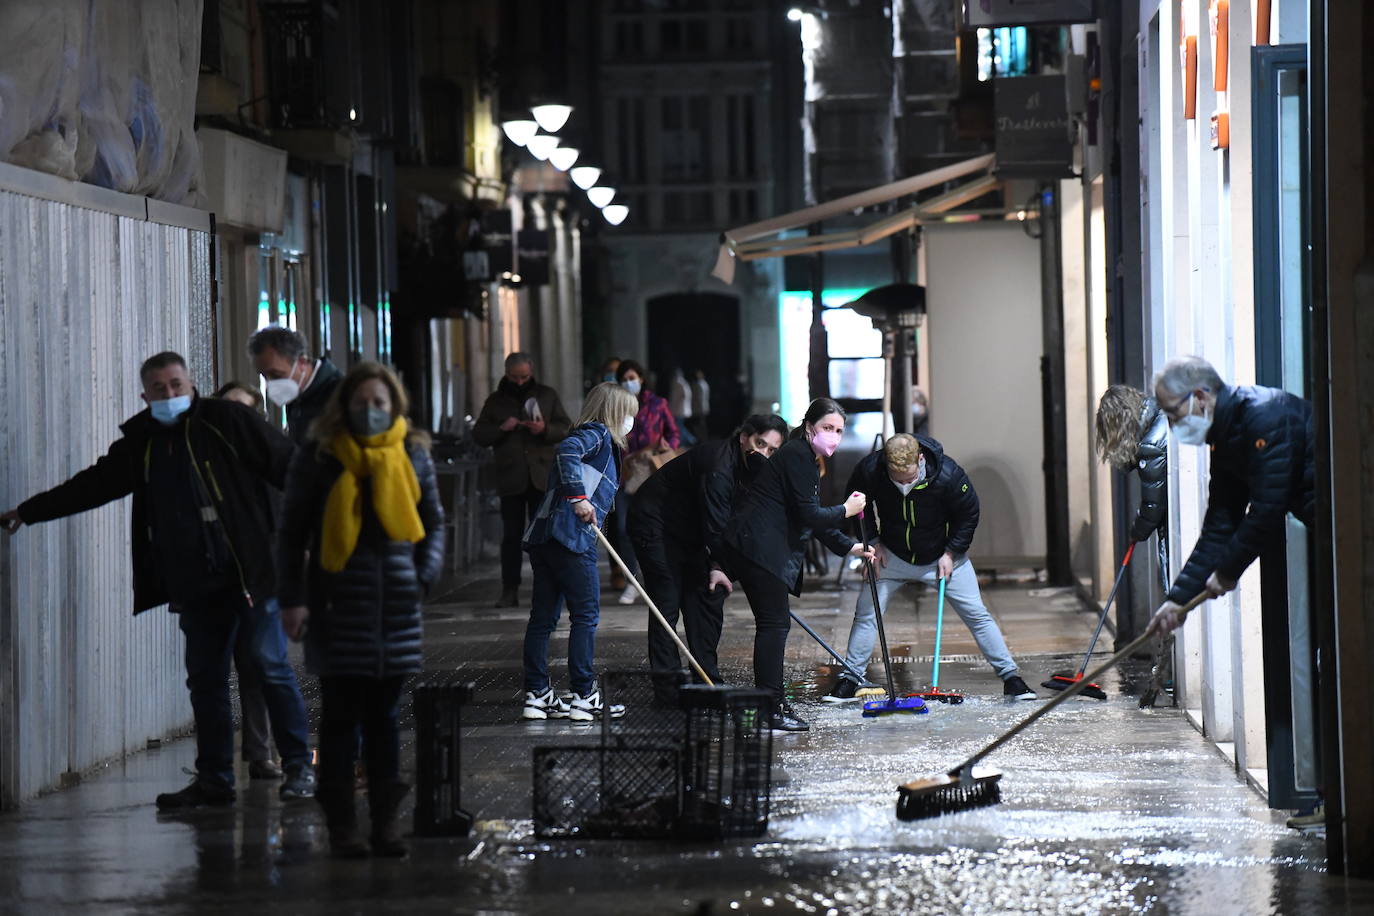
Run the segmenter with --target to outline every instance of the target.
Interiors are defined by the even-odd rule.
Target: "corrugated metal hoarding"
[[[118,425],[141,409],[138,365],[149,355],[168,348],[184,353],[202,391],[214,385],[209,233],[196,225],[196,211],[161,208],[173,225],[156,222],[160,205],[140,198],[79,190],[67,194],[93,206],[62,202],[63,188],[52,178],[35,179],[38,194],[12,192],[16,169],[0,174],[0,423],[0,502],[6,509],[92,464],[119,434]],[[0,540],[0,802],[8,807],[62,782],[62,776],[144,747],[148,739],[189,726],[190,712],[176,618],[160,609],[133,618],[128,499],[67,519],[26,528]]]

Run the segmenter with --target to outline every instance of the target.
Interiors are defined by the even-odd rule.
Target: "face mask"
[[[190,408],[192,399],[189,395],[184,395],[162,400],[153,401],[149,403],[151,414],[159,423],[170,426],[176,422],[178,418]]]
[[[811,436],[811,446],[816,453],[824,457],[832,457],[841,439],[841,433],[830,431],[814,431]]]
[[[637,396],[640,392],[642,387],[641,381],[637,379],[632,379],[621,382],[622,386],[630,393]]]
[[[634,427],[635,422],[634,417],[626,417],[622,422],[621,428],[622,436],[627,436],[630,434]]]
[[[350,427],[355,436],[368,438],[380,435],[390,430],[394,421],[389,411],[374,407],[368,407],[351,410],[349,417]]]
[[[614,372],[608,372],[603,375],[603,382],[615,382],[616,380]]]
[[[1174,423],[1172,430],[1178,441],[1183,444],[1195,446],[1201,446],[1205,444],[1212,420],[1211,416],[1194,414],[1190,412]],[[1189,403],[1191,412],[1194,396],[1190,394]]]
[[[268,380],[265,385],[267,397],[278,406],[285,406],[296,399],[300,393],[300,385],[294,378],[295,370],[293,366],[292,374],[286,378]]]
[[[750,451],[745,454],[746,471],[746,475],[752,479],[767,463],[769,459],[761,453],[754,451]]]

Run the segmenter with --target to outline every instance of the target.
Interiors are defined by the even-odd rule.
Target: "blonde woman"
[[[1139,471],[1141,497],[1130,531],[1132,541],[1143,541],[1158,530],[1160,536],[1162,570],[1167,577],[1167,563],[1163,563],[1164,528],[1167,512],[1167,466],[1168,420],[1153,398],[1130,386],[1112,384],[1101,397],[1096,416],[1096,446],[1100,459],[1125,472]]]
[[[531,721],[560,717],[590,724],[605,714],[622,715],[623,707],[605,709],[593,668],[595,634],[600,612],[600,581],[598,569],[598,540],[591,526],[601,526],[613,506],[619,484],[621,457],[640,405],[634,395],[615,383],[603,382],[588,392],[582,413],[569,435],[557,445],[544,499],[523,541],[533,572],[532,605],[523,648],[525,699],[522,717]],[[567,660],[572,698],[566,702],[552,689],[548,668],[548,642],[566,603],[571,623]]]
[[[332,853],[338,857],[362,857],[370,850],[358,834],[354,806],[354,760],[360,727],[366,756],[373,856],[403,856],[407,851],[399,836],[396,811],[409,786],[400,780],[399,709],[404,678],[421,670],[421,598],[438,576],[443,557],[442,510],[426,434],[407,425],[408,396],[393,371],[377,363],[363,361],[347,372],[309,432],[312,444],[297,449],[290,466],[278,539],[278,574],[283,626],[297,640],[306,626],[306,665],[320,677],[322,701],[318,798],[325,812]]]

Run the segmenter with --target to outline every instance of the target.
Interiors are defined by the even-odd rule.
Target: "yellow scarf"
[[[412,463],[405,449],[408,427],[405,418],[397,418],[389,431],[361,440],[346,432],[336,436],[328,448],[344,469],[331,489],[325,505],[321,551],[321,567],[328,572],[341,572],[356,548],[362,525],[361,479],[372,477],[372,507],[390,539],[417,543],[426,533],[417,510],[420,488]]]

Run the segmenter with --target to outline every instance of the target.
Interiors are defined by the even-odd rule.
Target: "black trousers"
[[[503,532],[500,551],[502,584],[503,589],[514,589],[520,585],[523,560],[521,542],[525,531],[545,493],[531,485],[522,493],[501,496],[501,513]]]
[[[791,622],[790,611],[790,595],[786,586],[774,575],[752,562],[741,559],[731,559],[729,568],[737,577],[749,602],[755,621],[754,659],[755,686],[771,693],[776,701],[783,700],[783,673],[786,644]]]
[[[396,676],[384,678],[354,677],[321,677],[320,768],[320,783],[330,785],[352,785],[355,756],[358,752],[358,734],[361,729],[365,751],[369,784],[379,786],[398,779],[400,770],[399,711],[404,677]]]
[[[705,587],[709,569],[704,550],[686,549],[672,538],[647,539],[636,534],[634,543],[641,570],[641,580],[655,604],[668,622],[676,628],[680,613],[688,649],[714,683],[721,683],[718,667],[718,648],[723,626],[723,609],[726,593],[722,587],[710,592]],[[683,666],[676,645],[656,620],[650,620],[648,627],[648,651],[651,670],[655,672],[675,671]]]

